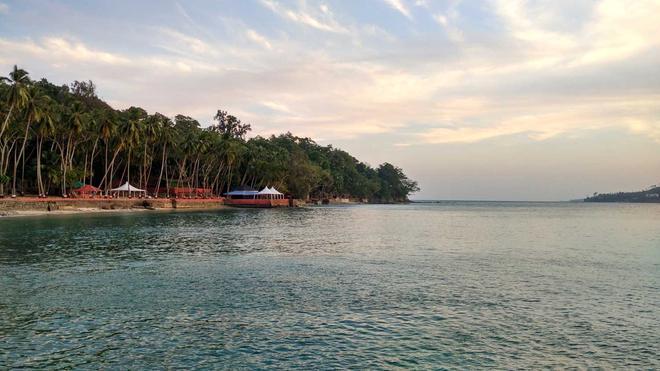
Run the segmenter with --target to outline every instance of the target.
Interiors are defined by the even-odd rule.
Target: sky
[[[209,125],[216,109],[227,110],[253,126],[253,136],[289,132],[343,149],[373,166],[387,161],[400,167],[422,187],[413,199],[506,200],[570,200],[601,192],[638,190],[660,182],[660,0],[544,0],[437,1],[427,0],[246,0],[110,1],[0,0],[0,73],[7,74],[15,63],[35,77],[61,84],[90,79],[98,85],[98,95],[120,110],[134,105],[172,116],[181,112]]]

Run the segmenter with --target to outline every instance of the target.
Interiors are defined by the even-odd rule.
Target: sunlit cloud
[[[656,140],[660,139],[660,127],[656,118],[659,108],[656,101],[660,96],[641,97],[631,100],[627,97],[618,96],[600,97],[562,99],[542,103],[499,100],[491,102],[474,102],[472,111],[469,104],[459,111],[448,112],[443,118],[451,123],[447,127],[433,128],[419,134],[419,139],[427,143],[472,143],[504,136],[517,135],[524,135],[532,140],[543,141],[564,134],[620,127],[635,133],[646,134]],[[476,121],[485,116],[490,117],[486,125],[455,125],[454,122]],[[469,112],[479,112],[476,116]]]
[[[277,2],[272,0],[261,0],[261,3],[266,7],[281,17],[294,22],[323,31],[338,33],[348,33],[347,29],[334,20],[332,13],[326,4],[317,9],[321,14],[317,16],[309,11],[310,9],[306,10],[290,9],[281,5]]]
[[[254,42],[262,46],[267,49],[272,49],[272,46],[268,39],[256,32],[256,31],[249,29],[246,33],[247,37]]]
[[[158,46],[169,51],[175,52],[182,55],[192,54],[196,55],[217,57],[219,54],[218,50],[206,42],[200,39],[169,28],[158,28],[159,32],[165,36],[165,41]]]
[[[643,50],[660,44],[660,35],[655,31],[657,14],[660,14],[660,2],[653,0],[640,0],[633,6],[614,0],[604,0],[598,3],[593,10],[593,15],[583,25],[578,32],[574,30],[554,29],[548,25],[548,14],[541,11],[533,13],[527,1],[520,0],[499,0],[495,2],[497,12],[505,22],[506,27],[512,37],[528,44],[528,58],[539,60],[543,59],[572,66],[584,64],[604,63],[629,57]]]
[[[409,19],[412,19],[412,15],[406,4],[401,0],[382,0],[386,3],[393,9],[400,13],[404,16]]]
[[[38,42],[29,39],[17,41],[12,40],[0,39],[0,49],[3,49],[7,57],[14,53],[23,53],[37,57],[57,59],[63,62],[73,63],[80,62],[88,62],[96,64],[121,65],[129,65],[130,59],[120,55],[98,50],[91,49],[82,43],[68,40],[57,37],[47,37]]]
[[[452,23],[446,15],[442,14],[436,14],[432,17],[438,24],[444,28],[446,32],[449,39],[455,42],[462,42],[464,39],[463,33],[456,27]]]
[[[428,15],[459,49],[455,57],[437,65],[429,58],[407,59],[408,51],[418,52],[380,26],[369,23],[339,25],[329,5],[300,2],[294,7],[269,0],[260,3],[285,21],[344,37],[349,32],[362,45],[355,51],[366,53],[364,58],[345,57],[343,43],[321,50],[287,35],[259,32],[246,21],[223,19],[232,38],[208,38],[204,29],[188,31],[159,26],[148,29],[160,53],[122,52],[106,50],[71,37],[52,35],[37,39],[0,38],[0,61],[36,61],[72,76],[81,62],[102,87],[107,84],[125,96],[115,102],[129,104],[133,99],[149,108],[170,113],[189,112],[208,122],[211,113],[219,106],[231,108],[253,122],[257,134],[289,129],[316,138],[351,138],[378,133],[393,133],[421,122],[427,123],[415,135],[403,134],[398,146],[428,143],[470,143],[521,134],[533,142],[573,133],[617,127],[654,139],[658,139],[658,90],[638,76],[628,76],[624,91],[600,91],[590,88],[594,84],[618,83],[616,76],[608,72],[613,63],[624,69],[629,59],[659,46],[660,37],[652,32],[658,4],[652,1],[641,1],[632,9],[623,12],[616,2],[606,1],[597,4],[576,30],[558,27],[549,9],[523,1],[500,1],[493,3],[494,16],[503,21],[504,31],[497,42],[505,48],[476,43],[466,38],[458,27],[460,9],[456,4]],[[392,43],[393,54],[380,51],[367,37],[377,37]],[[650,69],[658,55],[650,54],[635,61]],[[180,89],[204,92],[200,97],[176,95]],[[131,76],[123,85],[114,78],[118,72]],[[178,11],[189,21],[192,17],[179,5]],[[405,2],[390,4],[409,12]],[[157,95],[142,94],[150,89],[166,93]],[[253,109],[256,99],[265,110]],[[375,51],[376,58],[370,58],[367,51]],[[410,3],[419,6],[431,6],[426,3]],[[140,81],[140,89],[135,89],[135,81]]]

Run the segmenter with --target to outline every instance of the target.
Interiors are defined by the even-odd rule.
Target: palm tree
[[[130,185],[130,172],[132,152],[133,148],[139,143],[140,138],[139,121],[134,119],[130,119],[126,121],[122,139],[123,145],[128,150],[126,170],[127,170],[127,180]]]
[[[20,137],[20,132],[19,128],[11,126],[0,139],[0,198],[4,196],[4,187],[11,179],[7,174],[8,167],[10,154],[14,151],[15,153],[15,147]]]
[[[81,182],[88,184],[93,184],[94,166],[93,168],[94,162],[97,152],[98,143],[100,139],[99,130],[99,112],[96,110],[88,114],[88,121],[86,127],[86,131],[83,135],[93,139],[92,145],[87,145],[85,151],[85,160]],[[87,182],[87,176],[89,173],[89,182]],[[89,163],[89,172],[87,166]]]
[[[36,169],[39,197],[45,197],[45,187],[43,183],[42,172],[42,166],[41,164],[43,148],[43,143],[44,139],[53,135],[56,129],[55,122],[55,117],[56,113],[53,100],[44,95],[45,99],[46,97],[43,111],[40,119],[35,122],[36,127],[34,128],[37,140],[36,143],[36,150],[37,162]]]
[[[232,182],[232,173],[233,167],[235,163],[239,158],[241,150],[242,149],[238,141],[231,139],[226,139],[226,144],[224,154],[226,162],[228,168],[227,185],[227,191],[229,193]]]
[[[173,124],[172,120],[162,115],[159,119],[158,133],[160,137],[160,140],[162,147],[161,165],[158,180],[156,184],[156,190],[155,195],[157,196],[159,192],[162,179],[163,172],[167,165],[167,155],[168,145],[174,142],[174,131]],[[166,194],[169,198],[169,183],[166,179]]]
[[[68,197],[67,190],[67,168],[73,168],[73,160],[78,139],[83,131],[87,122],[88,116],[84,109],[82,103],[78,101],[74,101],[68,113],[68,120],[65,122],[66,126],[62,128],[62,139],[57,143],[60,150],[60,154],[62,170],[61,188],[63,197]]]
[[[140,188],[146,189],[149,179],[150,171],[153,161],[153,153],[148,153],[149,147],[153,145],[154,141],[159,131],[159,127],[161,123],[161,114],[157,113],[145,120],[145,124],[142,129],[143,142],[142,165],[142,171],[140,175]]]
[[[113,114],[104,113],[100,119],[100,125],[99,129],[100,133],[100,137],[103,139],[105,146],[104,172],[104,176],[99,185],[99,188],[103,187],[107,192],[108,186],[108,178],[107,176],[109,167],[108,158],[108,153],[111,139],[114,135],[117,130],[117,123],[115,115]]]
[[[7,102],[8,102],[9,108],[8,112],[2,125],[0,128],[0,138],[2,137],[6,129],[14,111],[23,108],[29,99],[28,91],[27,87],[30,82],[28,74],[25,70],[19,69],[15,64],[13,70],[9,75],[9,78],[4,77],[0,77],[0,81],[8,82],[10,86]]]
[[[25,127],[23,139],[21,147],[17,157],[14,162],[13,170],[12,189],[12,197],[16,197],[16,184],[18,163],[23,159],[31,123],[37,121],[41,120],[42,112],[48,104],[43,102],[47,99],[40,95],[38,91],[35,90],[28,93],[28,100],[25,109]]]

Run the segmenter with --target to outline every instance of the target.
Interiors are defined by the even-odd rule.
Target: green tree
[[[381,181],[381,187],[378,196],[382,202],[396,202],[407,201],[407,196],[411,193],[419,191],[419,187],[415,181],[408,179],[401,169],[388,163],[385,163],[378,167],[378,175]]]
[[[115,181],[130,181],[138,173],[140,187],[161,189],[164,180],[168,197],[171,185],[209,188],[219,194],[241,184],[255,187],[274,186],[296,197],[320,199],[336,197],[346,197],[385,202],[405,201],[410,194],[418,189],[417,184],[406,177],[401,169],[386,163],[375,169],[340,149],[320,145],[309,138],[295,136],[290,133],[265,138],[259,136],[245,139],[252,127],[225,111],[217,110],[213,124],[204,129],[198,121],[186,115],[176,115],[173,120],[159,113],[149,114],[142,108],[134,107],[121,111],[115,110],[97,96],[95,83],[88,81],[76,81],[69,85],[54,85],[47,80],[31,81],[26,71],[15,67],[0,83],[0,195],[4,194],[5,185],[12,181],[12,194],[17,192],[18,166],[21,166],[20,192],[37,192],[41,197],[59,187],[61,194],[67,197],[68,189],[74,182],[82,181],[97,184],[108,192]],[[12,178],[6,174],[13,163]]]
[[[251,131],[251,124],[243,124],[241,120],[232,115],[228,114],[226,111],[218,110],[213,118],[218,122],[212,126],[212,130],[219,132],[225,138],[243,139],[248,132]]]
[[[9,77],[0,77],[0,81],[9,83],[10,87],[7,97],[7,101],[9,108],[2,125],[0,128],[0,139],[5,131],[13,114],[18,110],[22,109],[26,105],[29,100],[28,88],[30,81],[28,74],[25,70],[21,69],[14,65],[13,71],[9,73]]]

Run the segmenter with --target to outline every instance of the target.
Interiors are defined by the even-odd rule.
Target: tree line
[[[266,138],[259,136],[246,139],[251,127],[226,111],[218,110],[211,125],[203,128],[197,120],[180,114],[172,118],[159,113],[150,114],[139,106],[117,111],[97,96],[93,81],[76,81],[69,85],[58,86],[44,79],[32,80],[26,71],[15,66],[8,76],[0,78],[0,197],[9,195],[68,196],[72,189],[83,184],[89,184],[106,191],[124,182],[170,197],[174,188],[206,188],[219,195],[237,186],[261,187],[269,185],[300,199],[342,197],[358,198],[378,202],[405,201],[409,194],[418,190],[417,183],[406,176],[401,169],[387,162],[374,169],[340,149],[320,145],[308,138],[297,137],[289,133]]]

